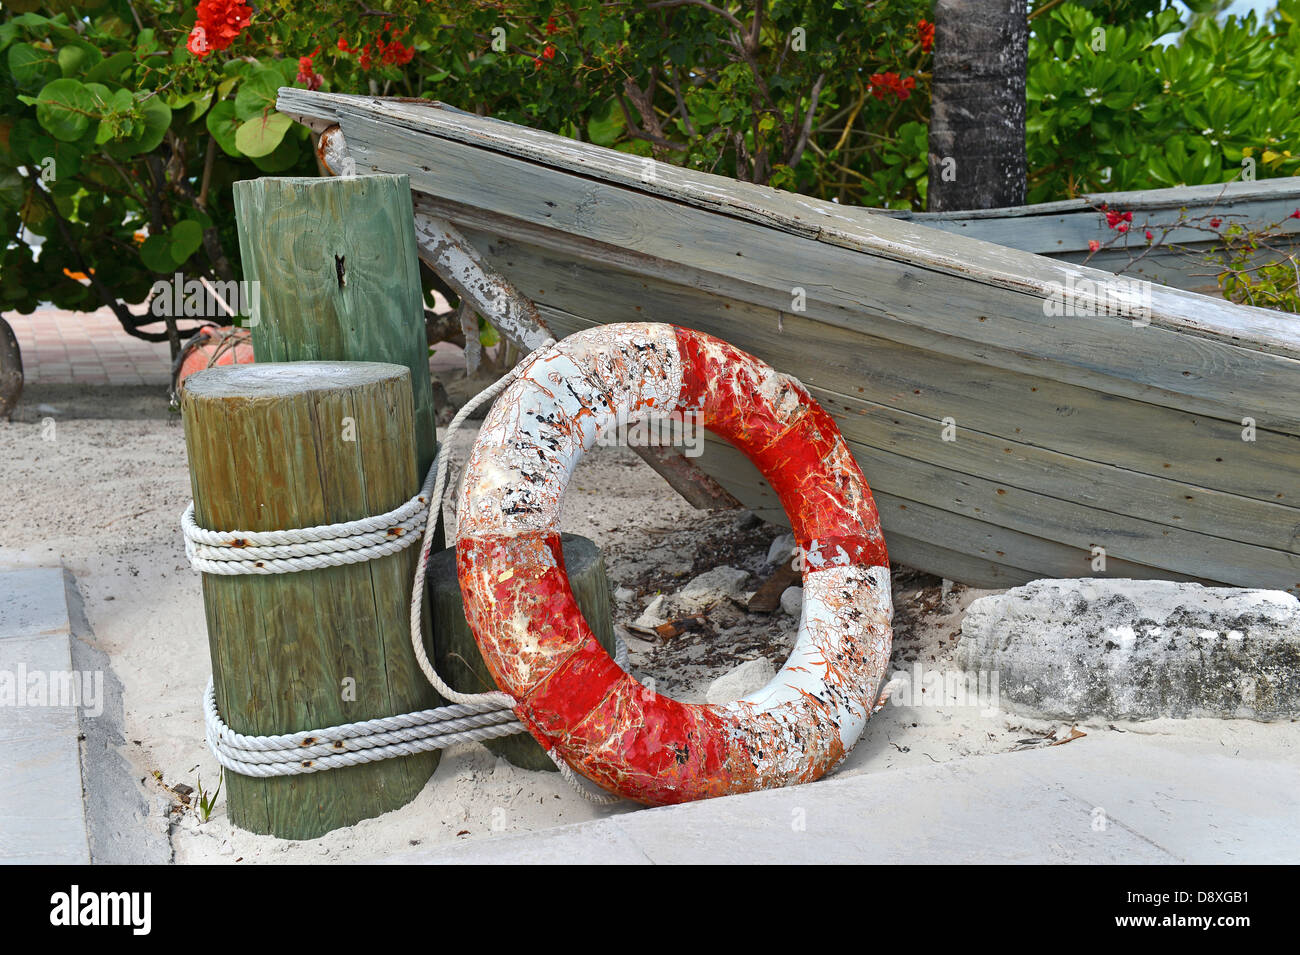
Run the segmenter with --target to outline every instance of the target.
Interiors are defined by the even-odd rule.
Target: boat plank
[[[1295,462],[1300,461],[1300,438],[1258,431],[1254,442],[1243,442],[1241,424],[1207,419],[1155,405],[1108,396],[1041,378],[1027,377],[863,336],[798,315],[760,309],[626,272],[593,267],[550,250],[506,240],[492,234],[471,231],[469,240],[487,251],[515,286],[538,302],[556,334],[566,334],[599,322],[664,321],[688,324],[737,344],[798,378],[825,398],[848,434],[866,437],[854,419],[872,408],[895,410],[940,422],[951,415],[964,433],[968,428],[1025,455],[1041,448],[1123,470],[1116,480],[1136,471],[1166,480],[1179,489],[1176,499],[1208,487],[1267,504],[1242,512],[1260,517],[1286,514],[1271,507],[1300,501]]]
[[[462,196],[474,190],[477,209],[441,210],[461,228],[474,225],[472,217],[488,207],[505,216],[594,241],[584,252],[596,262],[603,253],[613,265],[639,252],[639,271],[777,309],[793,305],[792,290],[803,289],[808,316],[961,358],[975,349],[991,365],[1025,371],[1050,363],[1047,375],[1109,393],[1122,394],[1233,420],[1251,412],[1261,426],[1300,434],[1300,360],[1239,347],[1233,342],[1181,333],[1115,316],[1057,317],[1045,315],[1043,298],[881,258],[863,260],[862,256],[696,209],[534,167],[492,168],[486,160],[461,155],[438,162],[439,174],[410,172],[416,189],[437,188]],[[367,153],[363,143],[360,154],[383,169],[405,164],[404,150]],[[466,148],[454,143],[430,140],[435,153],[443,147]],[[1155,298],[1165,293],[1210,300],[1155,286]],[[529,181],[508,184],[524,172]],[[349,135],[349,144],[357,151],[357,138]]]
[[[1042,577],[1095,577],[1192,580],[1208,583],[1223,583],[1212,578],[1191,576],[1108,556],[1103,570],[1092,569],[1092,553],[912,500],[872,487],[891,559],[909,566],[975,586],[1006,587]],[[719,480],[757,514],[772,523],[790,526],[774,492],[744,455],[726,444],[711,441],[708,448],[709,465],[719,476]]]
[[[1095,211],[1049,215],[1038,215],[1009,218],[919,218],[912,220],[932,228],[1033,253],[1052,256],[1065,252],[1087,251],[1089,241],[1109,242],[1118,234],[1108,227],[1104,215]],[[1149,209],[1135,216],[1130,228],[1113,248],[1125,247],[1134,258],[1147,248],[1143,233],[1147,229],[1160,234],[1164,243],[1212,246],[1216,240],[1208,225],[1184,225],[1162,231],[1179,221],[1179,209]],[[1286,219],[1296,206],[1273,200],[1246,202],[1221,210],[1216,207],[1188,209],[1190,219],[1213,214],[1222,216],[1224,224],[1239,223],[1257,228],[1280,224],[1278,231],[1300,235],[1300,220]]]
[[[535,173],[564,171],[589,183],[611,184],[762,225],[766,229],[815,238],[822,243],[864,252],[1000,287],[1050,294],[1050,285],[1067,283],[1079,269],[989,243],[958,236],[943,242],[931,228],[862,210],[653,161],[434,104],[320,93],[283,88],[279,102],[284,112],[304,118],[319,117],[342,124],[350,146],[395,152],[373,168],[408,172],[415,183],[418,171],[437,169],[439,178],[456,167],[432,152],[436,144],[459,147],[461,161],[496,159],[523,165]],[[1300,356],[1300,333],[1265,310],[1236,306],[1162,286],[1157,289],[1152,311],[1153,324],[1175,327],[1192,334],[1234,338],[1259,349]],[[543,185],[527,173],[520,179],[525,192],[544,192]],[[507,192],[483,169],[480,183]],[[482,201],[472,192],[455,195],[461,201]],[[375,159],[357,155],[359,165]],[[432,194],[450,195],[434,186]]]
[[[1160,525],[1192,531],[1206,536],[1300,554],[1300,508],[1254,499],[1169,478],[1142,473],[990,435],[952,423],[951,442],[944,439],[945,423],[942,418],[927,417],[804,382],[814,397],[835,416],[842,433],[853,448],[862,445],[1002,485]],[[566,334],[597,323],[585,321],[577,323],[568,315],[556,319]]]

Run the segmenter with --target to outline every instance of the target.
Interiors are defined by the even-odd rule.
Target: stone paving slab
[[[166,343],[147,342],[124,333],[116,317],[107,308],[84,314],[52,308],[39,308],[29,315],[7,314],[6,318],[13,328],[22,351],[25,381],[29,384],[167,385],[170,381],[170,346]],[[148,330],[162,330],[159,325]]]
[[[0,692],[0,863],[89,863],[89,853],[81,781],[78,714],[75,706],[26,705],[29,678],[46,681],[50,674],[68,674],[72,671],[70,623],[62,568],[30,568],[0,572],[0,681],[8,681],[8,696]]]
[[[1300,862],[1300,766],[1278,761],[1235,758],[1214,752],[1208,742],[1197,746],[1134,734],[1100,733],[1062,746],[826,780],[810,785],[670,807],[626,812],[588,823],[400,853],[378,861],[398,863],[525,864],[566,863],[614,864],[947,863],[1171,863]]]

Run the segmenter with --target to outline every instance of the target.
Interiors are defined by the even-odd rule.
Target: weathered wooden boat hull
[[[916,213],[876,209],[888,216],[1025,251],[1125,274],[1170,286],[1210,294],[1220,292],[1212,253],[1223,246],[1210,222],[1218,218],[1221,230],[1237,223],[1255,231],[1278,225],[1277,248],[1291,250],[1300,239],[1300,219],[1291,216],[1300,206],[1300,177],[1282,178],[1174,188],[1089,194],[1077,199],[1009,208],[943,213]],[[1132,212],[1133,221],[1125,234],[1112,230],[1098,208]],[[1143,235],[1149,228],[1160,241],[1153,250]],[[1260,248],[1253,260],[1277,259],[1277,255]],[[1091,253],[1089,243],[1095,241],[1103,247]],[[1163,227],[1183,224],[1166,232]]]
[[[1099,307],[1116,284],[1112,275],[878,215],[677,168],[432,105],[282,90],[280,108],[321,128],[339,125],[358,171],[406,172],[416,193],[416,210],[450,220],[488,261],[532,303],[557,336],[601,322],[672,321],[719,335],[800,379],[836,419],[876,494],[892,558],[919,568],[981,586],[1007,586],[1040,576],[1157,577],[1300,590],[1300,334],[1289,317],[1160,286],[1142,287],[1144,305],[1121,314]],[[740,452],[715,442],[696,463],[748,505],[772,520],[784,519],[775,497]]]

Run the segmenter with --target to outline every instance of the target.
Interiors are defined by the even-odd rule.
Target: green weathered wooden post
[[[411,371],[418,470],[422,480],[435,457],[435,424],[413,208],[408,178],[404,174],[336,178],[264,178],[234,183],[235,210],[245,279],[252,282],[255,322],[251,325],[253,349],[257,362],[319,361],[380,361],[404,365]]]
[[[299,362],[211,368],[186,380],[182,408],[197,525],[212,530],[268,531],[349,521],[385,513],[410,499],[419,488],[408,371],[394,364]],[[260,735],[298,732],[429,708],[440,703],[417,665],[409,638],[409,596],[420,543],[377,560],[285,574],[203,575],[203,590],[218,710],[235,732]],[[290,839],[307,839],[405,805],[419,793],[437,766],[440,754],[432,752],[308,774],[263,778],[226,773],[227,808],[233,825]]]

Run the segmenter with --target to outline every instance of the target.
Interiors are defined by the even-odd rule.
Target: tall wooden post
[[[408,178],[404,175],[374,175],[338,178],[266,178],[236,182],[233,189],[244,278],[254,283],[255,323],[251,325],[253,350],[258,362],[314,361],[380,361],[404,365],[411,371],[418,470],[422,480],[435,457],[435,426],[413,208]]]
[[[218,367],[197,373],[185,382],[182,409],[197,524],[208,529],[262,531],[349,521],[386,512],[408,500],[418,490],[410,376],[405,367],[377,363],[299,362]],[[438,706],[438,699],[418,668],[408,639],[409,590],[420,548],[415,545],[375,561],[278,575],[203,576],[204,599],[218,709],[235,732],[262,735],[290,733]],[[418,794],[437,766],[440,754],[433,752],[302,775],[259,778],[226,773],[227,808],[233,825],[289,839],[307,839],[402,806]]]

